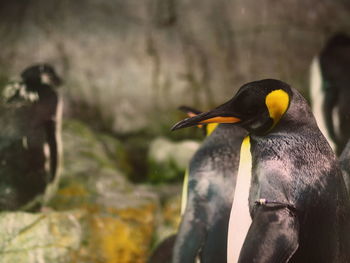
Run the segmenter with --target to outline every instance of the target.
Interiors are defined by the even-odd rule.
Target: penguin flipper
[[[189,211],[186,209],[185,213],[184,213],[176,239],[173,252],[173,258],[172,263],[191,263],[195,262],[201,248],[205,240],[206,232],[207,234],[205,219],[204,215],[199,211],[204,211],[199,202],[196,206],[193,205],[193,199],[189,199],[189,203],[186,207],[196,207],[196,209],[198,211]]]
[[[298,248],[299,223],[298,219],[292,210],[287,207],[270,207],[261,205],[257,207],[253,220],[240,253],[239,262],[276,263],[288,262]]]
[[[211,263],[213,262],[218,263],[226,262],[227,258],[227,243],[228,225],[228,221],[230,214],[229,208],[227,211],[223,210],[221,216],[215,220],[212,224],[208,229],[207,234],[206,241],[201,249],[200,254],[200,263]]]

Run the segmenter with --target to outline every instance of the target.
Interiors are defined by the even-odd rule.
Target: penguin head
[[[210,111],[202,113],[179,122],[173,126],[172,130],[174,130],[191,126],[210,123],[235,123],[244,128],[253,134],[262,135],[267,133],[275,127],[288,109],[293,93],[289,85],[281,81],[272,79],[265,79],[248,83],[242,86],[233,98],[227,102]]]
[[[48,64],[42,63],[43,64],[39,64],[31,66],[27,68],[21,73],[21,77],[28,90],[36,91],[45,85],[56,87],[61,86],[62,82],[61,78],[57,75],[53,67]]]

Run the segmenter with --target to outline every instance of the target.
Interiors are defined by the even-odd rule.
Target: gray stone
[[[63,126],[64,151],[65,155],[64,169],[60,187],[56,195],[50,203],[50,207],[61,211],[69,209],[77,209],[86,211],[81,221],[83,232],[83,241],[76,256],[75,262],[80,263],[93,262],[116,262],[120,263],[137,262],[143,262],[147,258],[156,226],[156,215],[159,208],[159,200],[157,194],[151,186],[143,185],[135,185],[127,180],[125,175],[120,168],[121,163],[116,160],[124,156],[122,144],[116,138],[95,132],[83,123],[77,121],[67,120]]]
[[[84,212],[78,211],[58,212],[54,212],[38,213],[34,214],[22,212],[6,212],[0,213],[0,263],[65,263],[72,262],[74,255],[81,244],[82,236],[82,230],[79,221]]]
[[[260,1],[257,5],[256,0],[151,0],[147,1],[131,0],[116,0],[36,1],[27,6],[18,0],[3,3],[0,13],[0,43],[2,50],[0,57],[0,72],[5,76],[13,76],[23,68],[34,61],[47,61],[59,68],[66,82],[66,112],[73,115],[82,106],[87,105],[86,110],[78,113],[88,115],[92,123],[103,122],[105,126],[117,132],[128,132],[161,125],[169,126],[174,121],[171,113],[181,103],[203,108],[218,104],[232,95],[233,91],[245,82],[268,77],[283,79],[304,90],[308,82],[308,70],[312,58],[322,46],[325,39],[333,32],[341,30],[349,32],[350,22],[348,18],[350,8],[346,1],[334,0]]]

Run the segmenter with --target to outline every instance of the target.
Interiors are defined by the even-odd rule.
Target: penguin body
[[[314,59],[312,67],[311,90],[311,95],[313,109],[316,119],[319,124],[321,130],[335,147],[336,152],[339,156],[350,137],[350,106],[349,102],[350,96],[350,89],[349,85],[350,79],[348,72],[350,65],[350,37],[343,34],[336,34],[327,42],[320,54],[318,59]]]
[[[150,263],[169,263],[172,261],[173,253],[174,248],[177,235],[178,234],[174,233],[161,241],[153,251],[148,261]],[[186,207],[188,199],[188,191],[189,171],[188,167],[185,172],[183,182],[181,199],[180,216],[182,217],[185,212]],[[196,116],[202,112],[191,107],[185,106],[181,106],[177,109],[187,114],[190,117]],[[204,136],[209,136],[214,131],[218,124],[211,124],[209,125],[201,125],[197,126],[202,130]]]
[[[228,223],[232,202],[239,159],[239,151],[242,140],[245,134],[244,130],[229,124],[220,124],[203,143],[190,162],[188,184],[188,199],[177,236],[173,253],[173,262],[194,262],[198,256],[201,262],[226,262],[226,256],[227,250],[226,246]]]
[[[181,233],[179,229],[178,233],[176,233],[163,240],[152,253],[152,254],[149,260],[150,263],[156,263],[160,262],[164,263],[172,261],[173,254],[173,250],[175,246],[176,239],[179,233],[180,233],[180,237],[186,235],[183,229]],[[188,185],[190,175],[189,168],[187,168],[184,177],[182,190],[180,215],[183,219],[185,213],[188,201],[189,189]],[[199,125],[197,126],[202,130],[204,135],[208,137],[218,128],[218,124],[210,123],[211,124]],[[196,116],[202,112],[198,110],[187,106],[182,106],[178,108],[190,117]],[[193,210],[197,205],[196,203],[192,202],[190,205],[191,208],[187,208],[187,214]],[[201,146],[209,149],[204,155],[204,161],[208,158],[210,154],[210,147],[206,146]],[[197,255],[193,258],[187,260],[194,262],[199,259],[198,250]],[[222,245],[222,241],[219,239],[220,243],[215,244],[212,240],[213,246],[217,246]],[[222,258],[220,262],[226,262],[226,258],[219,256],[218,260]],[[228,235],[226,234],[219,233],[219,237],[221,235],[224,237]],[[199,149],[198,152],[202,151],[204,150]],[[221,127],[219,126],[219,129],[224,129]],[[219,220],[216,224],[220,224]],[[176,241],[180,243],[184,241]],[[185,252],[181,251],[180,253],[182,254]],[[227,244],[223,243],[224,247]],[[218,150],[214,150],[213,153],[217,151]],[[227,227],[227,221],[226,223],[226,229]],[[209,228],[212,226],[208,226],[208,230]],[[203,154],[200,156],[203,157]],[[215,249],[212,251],[215,252]],[[196,152],[194,156],[197,154]],[[196,173],[192,173],[192,175]],[[204,214],[207,212],[203,212]],[[206,242],[205,240],[202,242]],[[199,157],[196,158],[200,159]],[[239,136],[239,134],[236,135]],[[225,255],[225,253],[222,254]]]
[[[54,88],[59,83],[59,79],[53,70],[51,66],[44,64],[33,66],[25,70],[22,74],[23,84],[18,87],[13,87],[12,96],[8,97],[2,102],[0,111],[1,117],[2,127],[4,127],[0,132],[0,210],[14,210],[21,209],[26,210],[36,208],[46,200],[45,193],[49,185],[57,180],[60,152],[60,121],[61,117],[60,102],[58,95]]]
[[[234,250],[239,244],[229,242],[228,252],[228,262],[350,262],[350,202],[336,157],[326,140],[318,128],[315,120],[304,98],[294,89],[287,84],[277,80],[268,79],[249,83],[243,86],[231,100],[213,110],[183,121],[175,125],[173,129],[183,128],[201,123],[216,122],[230,122],[249,130],[251,159],[252,168],[248,199],[244,201],[248,206],[251,219],[251,223],[247,228],[239,216],[233,219],[229,227],[228,239],[234,240],[237,229],[244,227],[247,234],[238,250]],[[233,206],[237,200],[235,195]]]
[[[343,214],[346,214],[349,221],[349,206],[344,186],[334,154],[315,124],[311,127],[307,125],[285,125],[281,124],[275,131],[263,137],[251,135],[251,148],[253,164],[252,171],[252,184],[249,196],[249,206],[254,223],[248,233],[246,240],[253,240],[253,235],[260,235],[267,229],[262,225],[264,221],[271,221],[264,214],[276,217],[268,229],[271,233],[274,241],[263,245],[269,248],[257,255],[263,258],[271,256],[280,258],[282,262],[349,262],[350,255],[347,251],[350,247],[341,247],[341,243],[349,245],[349,240],[341,241],[343,233],[350,234],[348,223],[342,221]],[[269,212],[275,207],[263,206],[254,203],[261,199],[276,201],[286,205],[286,207],[275,209],[279,212]],[[241,253],[241,258],[251,258],[249,245]],[[285,227],[279,231],[271,229],[274,223],[281,224]],[[287,235],[286,240],[277,241],[283,234]],[[280,249],[286,255],[278,255]],[[297,133],[290,132],[295,129]]]

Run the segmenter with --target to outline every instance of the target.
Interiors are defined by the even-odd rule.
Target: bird
[[[0,109],[0,120],[2,128],[0,132],[0,211],[9,210],[20,210],[31,211],[38,210],[51,197],[58,182],[61,151],[61,127],[62,103],[56,89],[62,82],[51,65],[42,63],[33,65],[22,71],[21,76],[21,82],[12,83],[3,89]]]
[[[321,130],[325,135],[338,155],[340,155],[350,137],[350,104],[348,103],[350,98],[350,90],[349,86],[350,78],[348,71],[350,67],[350,37],[343,33],[337,33],[328,40],[318,56],[313,59],[310,72],[310,88],[312,108]]]
[[[181,245],[182,243],[181,237],[187,234],[191,229],[184,230],[180,228],[177,232],[171,235],[162,241],[153,252],[149,260],[150,263],[167,262],[171,262],[174,254],[173,252],[176,242]],[[198,181],[206,178],[191,178],[198,174],[198,170],[189,174],[190,167],[186,169],[184,177],[182,191],[181,202],[180,217],[183,218],[193,211],[197,205],[197,201],[192,201],[186,211],[189,194],[191,196],[197,193],[192,193],[193,189],[188,187],[188,182],[193,180]],[[197,126],[203,131],[203,135],[206,136],[206,141],[218,127],[218,124],[214,123],[199,125]],[[197,152],[202,152],[206,149],[206,153],[203,154],[204,157],[202,163],[209,159],[211,155],[217,155],[218,149],[213,146],[211,151],[207,144],[207,146],[202,146],[204,149],[200,148]],[[186,106],[180,106],[178,109],[185,113],[190,117],[196,116],[201,113],[201,111],[192,107]],[[187,261],[194,262],[199,256],[201,248],[196,248],[190,253],[196,255]],[[210,237],[209,239],[203,238],[203,244],[209,241],[217,246],[222,251],[222,242],[215,243],[215,241],[210,241],[214,237]],[[216,262],[226,262],[226,252],[221,253],[225,257],[215,255]],[[219,237],[225,238],[228,225],[227,221],[226,226],[222,226],[223,232],[218,234]],[[244,136],[242,134],[243,130],[242,129],[232,136],[240,136],[242,140]],[[212,225],[218,224],[222,221],[218,218],[211,221]],[[212,168],[212,172],[219,171],[219,168]],[[208,225],[206,231],[210,232],[211,225]],[[227,182],[231,183],[234,178],[229,178]],[[209,211],[201,211],[204,216]],[[226,210],[226,222],[228,219],[228,213]],[[207,209],[203,204],[201,210]],[[239,140],[237,143],[238,149],[240,146]],[[220,125],[219,130],[223,129],[222,125]],[[234,157],[238,156],[237,152]],[[236,173],[232,173],[233,177]],[[180,240],[176,240],[178,236]],[[216,252],[214,248],[212,252]],[[183,258],[176,260],[184,260]],[[234,146],[231,143],[230,147]],[[185,241],[190,243],[190,240]],[[238,160],[233,159],[234,162]],[[195,226],[192,224],[191,228]],[[221,239],[217,240],[221,242]],[[190,194],[187,192],[191,191]],[[225,208],[230,207],[230,205]]]
[[[238,168],[240,148],[241,143],[246,133],[242,128],[234,126],[231,124],[204,124],[202,128],[206,131],[207,136],[201,146],[191,159],[188,171],[188,177],[185,176],[183,191],[181,221],[176,237],[173,253],[173,263],[182,262],[180,263],[195,262],[198,257],[201,262],[226,262],[226,243],[228,227],[228,223],[233,197],[234,187]],[[193,116],[200,114],[200,111],[182,107],[182,110]]]
[[[150,256],[148,260],[149,263],[167,263],[172,261],[174,247],[177,235],[178,234],[174,233],[162,240],[153,251]],[[182,217],[185,211],[186,206],[187,202],[188,192],[188,181],[189,173],[187,168],[185,172],[182,187],[181,201],[180,212],[180,217]],[[185,113],[190,117],[196,116],[202,112],[189,106],[183,106],[177,108],[181,111]],[[209,135],[206,125],[198,125],[199,128],[202,129],[204,136]],[[213,124],[213,130],[218,124]]]
[[[264,79],[244,84],[230,100],[212,110],[181,121],[173,126],[172,130],[183,128],[205,123],[229,123],[243,128],[249,133],[242,142],[239,168],[230,218],[227,245],[227,259],[229,263],[238,262],[350,262],[350,202],[336,157],[329,144],[319,129],[310,108],[302,95],[288,84],[277,79]]]
[[[180,212],[181,210],[181,216],[183,216],[187,204],[188,196],[188,189],[189,173],[189,169],[186,169],[184,177],[182,190],[181,207]],[[198,125],[198,127],[203,131],[203,135],[206,137],[210,136],[215,129],[217,128],[218,124],[216,123],[208,123],[210,124]],[[190,117],[193,117],[201,113],[203,113],[197,109],[187,106],[179,106],[179,110],[185,113]]]

